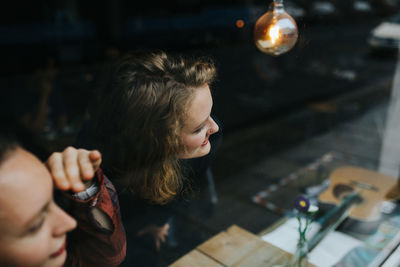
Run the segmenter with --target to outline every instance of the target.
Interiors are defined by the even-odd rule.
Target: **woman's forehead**
[[[51,178],[49,173],[47,169],[44,165],[37,157],[22,148],[18,148],[11,152],[7,157],[0,165],[0,183],[4,183],[6,184],[12,182],[12,184],[17,183],[21,186],[21,183],[26,184],[30,183],[37,184],[35,183],[51,182]],[[8,181],[11,179],[13,181]]]
[[[204,85],[204,86],[197,88],[194,93],[193,97],[187,107],[186,114],[186,121],[185,125],[190,126],[196,127],[200,123],[204,121],[209,115],[211,111],[212,105],[212,99],[209,87],[208,85]]]
[[[33,155],[22,149],[17,149],[10,154],[7,158],[0,166],[0,186],[2,189],[0,196],[0,228],[1,222],[10,221],[17,223],[18,225],[23,224],[26,220],[46,203],[52,196],[52,181],[49,173],[43,164]]]

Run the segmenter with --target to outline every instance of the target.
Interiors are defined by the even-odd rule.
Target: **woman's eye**
[[[197,133],[201,132],[204,127],[205,126],[201,127],[195,130],[193,133]]]
[[[40,221],[31,228],[29,229],[29,233],[34,233],[38,231],[42,226],[45,220],[44,216]]]

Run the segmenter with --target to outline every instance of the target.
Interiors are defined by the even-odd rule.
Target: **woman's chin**
[[[53,263],[49,266],[55,266],[60,267],[64,266],[64,264],[66,260],[67,256],[67,252],[65,250],[64,252],[55,258],[50,259],[50,261]]]
[[[190,152],[186,151],[186,152],[179,155],[178,158],[182,159],[186,159],[197,158],[205,156],[210,153],[211,148],[211,144],[208,142],[206,145],[198,147],[196,150]]]
[[[205,156],[210,153],[211,148],[211,144],[209,142],[204,146],[200,147],[196,154],[196,155],[193,156],[193,158],[197,158],[200,157]]]

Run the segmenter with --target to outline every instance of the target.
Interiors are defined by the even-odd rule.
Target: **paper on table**
[[[364,246],[362,242],[350,236],[343,233],[337,231],[333,231],[326,236],[315,248],[309,255],[309,261],[315,265],[323,267],[326,266],[331,266],[335,264],[343,258],[348,252],[357,247]]]
[[[261,237],[265,241],[278,247],[281,249],[293,254],[295,252],[298,240],[298,222],[296,218],[290,218],[283,224],[273,231]],[[313,223],[309,226],[309,230],[306,234],[306,237],[308,240],[317,233],[320,227],[318,223]]]
[[[399,246],[385,262],[382,266],[383,267],[387,267],[400,266],[400,248]]]
[[[334,265],[336,263],[352,249],[358,246],[363,246],[362,242],[354,238],[339,232],[333,231],[326,236],[309,254],[309,262],[317,266],[325,267]],[[293,254],[295,252],[298,239],[298,222],[296,218],[290,218],[282,225],[273,231],[261,237],[265,241],[283,250]],[[312,223],[306,235],[308,240],[318,232],[320,226],[316,223]]]

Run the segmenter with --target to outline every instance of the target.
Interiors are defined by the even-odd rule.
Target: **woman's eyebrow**
[[[207,121],[210,116],[209,114],[206,119],[200,124],[199,123],[199,127],[198,125],[195,129],[197,129],[201,128],[205,125]]]
[[[24,227],[25,229],[30,227],[33,222],[45,211],[47,210],[52,200],[50,200],[44,204],[39,211],[34,214],[25,224]]]
[[[197,129],[202,128],[205,124],[207,120],[206,120],[199,125],[197,125],[199,126],[195,128]]]

